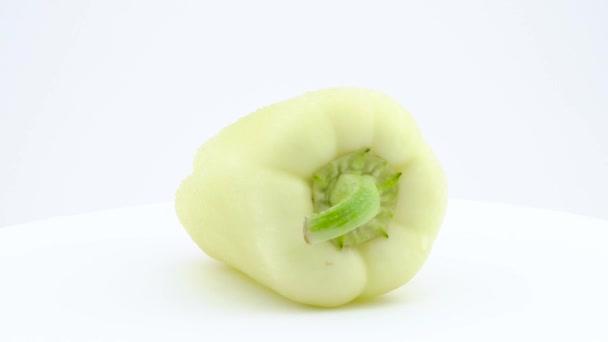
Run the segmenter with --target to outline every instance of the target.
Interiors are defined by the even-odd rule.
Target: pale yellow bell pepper
[[[441,166],[424,140],[411,116],[393,99],[376,91],[354,88],[336,88],[313,92],[263,108],[227,127],[201,147],[196,156],[192,174],[185,179],[177,191],[175,206],[179,219],[197,245],[211,257],[229,265],[287,298],[300,303],[328,307],[339,306],[357,299],[377,296],[400,287],[411,279],[427,259],[443,219],[447,198],[445,178]]]

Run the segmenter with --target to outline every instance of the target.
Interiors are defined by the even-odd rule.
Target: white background
[[[307,91],[330,86],[349,85],[375,88],[396,97],[413,114],[444,165],[449,178],[451,197],[505,202],[574,212],[608,219],[608,95],[608,2],[603,0],[423,1],[116,1],[33,1],[0,1],[0,225],[100,209],[171,200],[180,180],[189,170],[195,149],[222,127],[260,107]]]

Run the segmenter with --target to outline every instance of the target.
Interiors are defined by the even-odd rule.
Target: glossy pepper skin
[[[201,147],[196,156],[192,173],[183,181],[176,194],[176,212],[182,224],[196,244],[209,256],[231,266],[285,297],[297,302],[316,306],[336,307],[357,299],[377,296],[400,287],[413,277],[427,259],[443,219],[447,197],[445,176],[438,161],[424,140],[411,116],[393,99],[377,91],[355,88],[332,88],[309,93],[263,108],[225,128]],[[343,156],[358,151],[369,151],[386,162],[388,167],[400,174],[396,199],[389,223],[383,229],[386,234],[351,246],[341,247],[329,241],[310,244],[304,239],[303,224],[315,211],[313,203],[313,175],[329,163]]]

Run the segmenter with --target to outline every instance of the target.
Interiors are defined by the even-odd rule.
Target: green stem
[[[380,208],[380,194],[377,188],[376,181],[374,177],[368,175],[342,174],[339,178],[330,196],[330,200],[333,206],[326,210],[315,214],[305,219],[304,226],[304,237],[307,243],[311,244],[331,240],[346,234],[371,220],[377,215]]]

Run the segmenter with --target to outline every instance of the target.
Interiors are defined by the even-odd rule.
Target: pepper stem
[[[312,244],[321,242],[331,240],[344,235],[366,223],[373,219],[379,213],[381,198],[376,183],[376,179],[370,175],[342,174],[339,178],[330,194],[330,200],[332,207],[306,218],[304,224],[304,237],[307,243]]]

